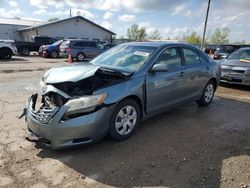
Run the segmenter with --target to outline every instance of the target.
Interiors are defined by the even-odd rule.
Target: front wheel
[[[200,105],[198,106],[208,106],[211,102],[214,96],[215,89],[215,85],[213,81],[209,81],[206,86],[204,90],[203,89],[203,93],[201,99],[196,102]]]
[[[50,54],[51,57],[53,58],[57,58],[58,56],[58,52],[56,51],[52,51]]]
[[[30,54],[30,52],[28,48],[22,48],[21,50],[21,54],[25,56],[29,56]]]
[[[135,101],[130,99],[126,99],[119,103],[114,111],[112,116],[111,121],[109,132],[109,136],[115,140],[120,141],[128,139],[134,132],[140,120],[140,110],[139,106]]]

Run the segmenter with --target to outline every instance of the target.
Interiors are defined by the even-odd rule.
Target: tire
[[[127,139],[134,133],[139,122],[141,117],[140,116],[140,108],[139,106],[134,100],[130,99],[125,99],[119,103],[115,109],[111,118],[110,126],[109,131],[109,136],[113,139],[118,141],[122,141]]]
[[[76,60],[79,61],[84,61],[85,57],[86,56],[82,53],[78,53],[76,56]]]
[[[202,96],[200,100],[196,101],[197,102],[199,106],[208,106],[212,101],[214,96],[215,88],[215,84],[211,79],[206,85],[203,91],[203,92]]]
[[[30,52],[28,48],[22,48],[21,50],[21,54],[25,56],[29,56],[30,54]]]
[[[0,53],[1,54],[1,58],[8,60],[10,60],[12,58],[13,54],[11,50],[9,49],[2,49]]]
[[[59,57],[58,56],[58,52],[57,51],[53,51],[50,53],[50,57],[55,58]]]

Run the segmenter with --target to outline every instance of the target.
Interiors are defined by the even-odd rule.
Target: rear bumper
[[[68,109],[64,106],[57,109],[51,114],[49,114],[49,118],[45,117],[41,120],[40,116],[34,109],[36,98],[34,94],[29,100],[26,107],[27,110],[26,119],[28,130],[29,131],[36,135],[38,139],[48,146],[53,149],[58,149],[63,148],[70,147],[82,144],[88,144],[95,141],[99,140],[106,135],[109,128],[110,120],[111,115],[113,111],[114,105],[108,107],[104,107],[99,110],[89,114],[67,120],[63,120],[63,116]]]

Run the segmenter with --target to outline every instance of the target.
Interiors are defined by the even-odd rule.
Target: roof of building
[[[11,25],[15,25],[28,26],[32,26],[44,23],[45,22],[34,20],[19,19],[13,18],[0,18],[0,24]]]
[[[112,35],[116,35],[115,33],[95,23],[81,16],[77,16],[69,18],[56,21],[50,22],[45,23],[29,27],[20,29],[17,31],[23,31],[37,28],[53,24],[66,21],[69,20],[77,18],[81,19],[99,28],[106,31],[107,32],[111,33]]]

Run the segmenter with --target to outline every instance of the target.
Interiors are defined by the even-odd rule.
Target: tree
[[[212,34],[210,39],[210,43],[213,44],[217,45],[222,44],[228,44],[229,42],[228,35],[229,37],[230,31],[228,28],[225,28],[221,29],[217,28]]]
[[[156,40],[160,40],[161,38],[161,36],[158,30],[159,29],[155,29],[152,33],[151,32],[147,38],[149,39]]]
[[[201,43],[201,38],[196,32],[192,32],[191,35],[187,36],[185,36],[185,40],[189,43],[191,44],[195,44],[200,45]]]
[[[136,40],[142,40],[146,38],[146,36],[147,36],[145,27],[140,27],[136,24],[134,24],[129,28],[127,30],[127,36],[129,39]]]
[[[52,17],[54,18],[50,18],[46,21],[49,22],[59,21],[60,19],[56,17]]]

